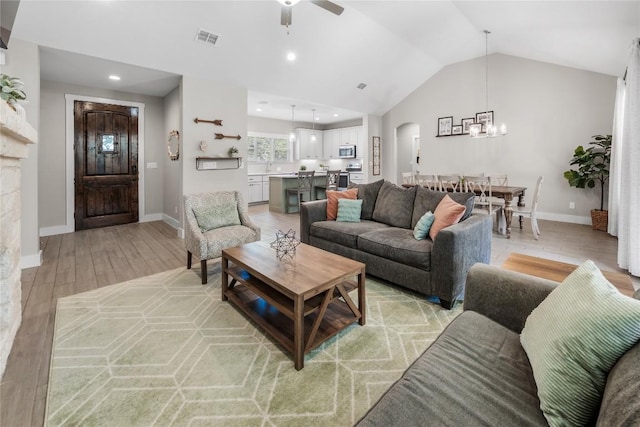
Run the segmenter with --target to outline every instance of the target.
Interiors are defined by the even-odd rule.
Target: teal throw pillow
[[[211,205],[194,207],[193,210],[197,222],[200,229],[203,233],[210,230],[227,226],[236,225],[241,225],[241,224],[236,204],[220,204],[218,205]]]
[[[430,211],[428,211],[419,219],[414,228],[413,232],[415,239],[420,240],[424,240],[428,236],[430,228],[433,223],[435,219],[435,215]]]
[[[337,222],[360,222],[361,213],[363,200],[361,199],[354,200],[348,199],[338,199]]]
[[[586,261],[562,282],[527,318],[520,339],[531,364],[537,388],[541,409],[550,426],[570,426],[587,425],[597,416],[608,374],[619,358],[640,340],[640,301],[624,296],[607,281],[592,261]]]

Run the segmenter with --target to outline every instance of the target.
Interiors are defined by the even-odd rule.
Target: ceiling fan
[[[287,27],[292,24],[292,7],[301,0],[278,0],[278,2],[282,4],[281,19],[281,24]],[[328,0],[308,0],[309,2],[314,4],[336,15],[340,15],[344,10],[344,8]]]

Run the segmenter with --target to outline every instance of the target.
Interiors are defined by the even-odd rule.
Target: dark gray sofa
[[[413,235],[413,227],[426,211],[434,211],[446,193],[434,191],[421,187],[403,188],[386,181],[381,180],[370,184],[357,185],[359,199],[363,199],[361,223],[326,221],[326,199],[303,203],[301,207],[300,220],[301,241],[328,251],[365,263],[367,273],[429,296],[437,296],[442,306],[449,309],[462,295],[467,272],[475,262],[489,263],[491,254],[492,218],[488,215],[472,214],[474,193],[455,193],[450,195],[455,201],[466,206],[466,211],[460,222],[441,230],[435,240],[416,240]]]
[[[546,426],[547,422],[542,414],[531,367],[526,354],[520,343],[519,335],[529,314],[558,283],[485,265],[477,264],[469,271],[464,301],[464,312],[448,325],[437,339],[381,398],[356,425],[360,427],[379,426]],[[616,364],[609,374],[598,417],[591,423],[598,426],[640,426],[640,342],[630,349]]]

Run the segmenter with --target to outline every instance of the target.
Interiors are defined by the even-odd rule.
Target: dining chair
[[[318,185],[314,186],[314,200],[326,199],[326,190],[337,191],[338,189],[341,170],[327,170],[326,181],[324,185]],[[323,190],[323,197],[318,197],[318,190]]]
[[[260,240],[261,236],[261,229],[252,222],[249,216],[247,207],[243,200],[241,192],[235,191],[221,191],[222,192],[192,194],[184,196],[185,232],[185,245],[187,252],[187,269],[191,269],[193,255],[200,259],[202,284],[207,284],[207,260],[221,257],[223,249],[234,247]]]
[[[308,201],[312,200],[313,192],[313,182],[315,171],[299,171],[297,174],[297,186],[292,188],[287,188],[285,191],[286,200],[285,201],[285,213],[291,213],[290,208],[292,207],[291,200],[292,196],[295,196],[298,212],[300,212],[300,204],[304,201],[303,196],[308,193]]]
[[[415,180],[416,184],[429,189],[438,191],[439,189],[438,181],[435,175],[431,174],[415,174]]]
[[[494,173],[487,175],[491,177],[492,185],[494,186],[508,186],[508,174],[492,174]]]
[[[508,186],[508,174],[492,174],[487,175],[491,178],[492,187],[501,186]],[[497,213],[496,220],[497,218],[498,228],[500,228],[500,217],[504,214],[501,210],[505,204],[505,199],[493,196],[492,197],[492,205],[500,207],[500,209]]]
[[[489,215],[493,215],[494,211],[500,210],[500,207],[493,207],[492,186],[492,182],[490,177],[486,176],[474,176],[466,175],[461,179],[464,183],[465,189],[468,192],[473,192],[476,194],[474,202],[474,211],[476,207],[483,210],[486,210]]]
[[[402,184],[417,184],[414,180],[414,175],[411,173],[413,172],[406,172],[402,173]]]
[[[538,225],[537,218],[537,208],[539,200],[541,190],[541,186],[544,179],[544,176],[539,176],[536,184],[530,209],[525,209],[515,206],[513,210],[513,216],[525,217],[529,217],[531,221],[531,226],[533,235],[537,241],[540,234],[541,235],[540,229]],[[522,222],[520,221],[520,227],[522,230]]]
[[[437,179],[438,191],[460,192],[465,191],[462,184],[460,175],[457,174],[453,175],[438,175]]]

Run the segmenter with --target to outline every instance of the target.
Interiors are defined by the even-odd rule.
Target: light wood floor
[[[22,291],[23,319],[10,355],[5,373],[0,384],[0,425],[6,427],[43,426],[51,347],[57,298],[156,273],[186,266],[186,253],[183,242],[174,229],[162,222],[151,222],[104,228],[42,238],[43,263],[40,267],[22,270]],[[594,260],[600,268],[619,272],[616,266],[616,239],[603,232],[594,231],[587,226],[539,220],[542,235],[539,241],[534,240],[527,222],[524,230],[514,229],[511,240],[494,234],[491,264],[500,266],[512,251],[576,264],[588,258]],[[297,214],[280,214],[269,212],[267,204],[249,207],[251,218],[262,228],[262,240],[274,241],[276,231],[293,229],[299,237],[299,218]],[[640,287],[639,279],[633,278],[634,287]]]

